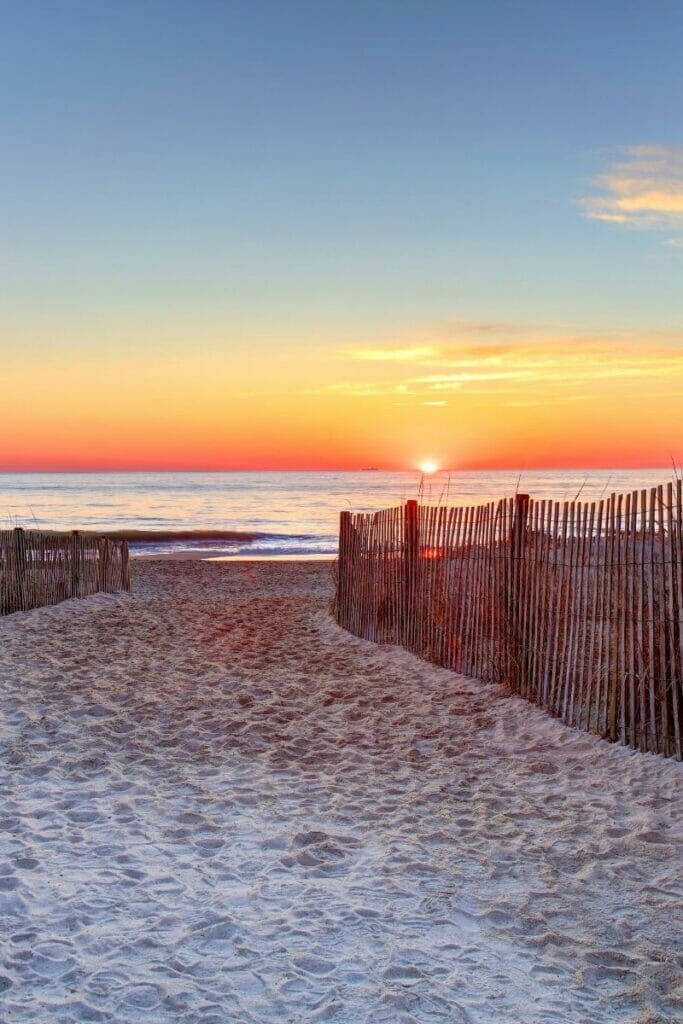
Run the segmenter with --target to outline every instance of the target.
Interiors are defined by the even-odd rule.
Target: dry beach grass
[[[678,873],[681,765],[608,744],[564,727],[521,699],[418,660],[400,649],[376,646],[343,633],[328,617],[331,583],[326,563],[235,563],[140,561],[134,565],[133,597],[97,596],[0,620],[0,1021],[225,1024],[314,1021],[566,1024],[610,1021],[673,1022],[682,1013]]]

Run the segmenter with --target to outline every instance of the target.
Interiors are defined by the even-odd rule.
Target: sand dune
[[[682,766],[574,733],[517,698],[421,662],[403,651],[373,646],[341,632],[328,618],[329,568],[325,564],[135,562],[134,597],[95,597],[0,620],[0,1021],[225,1024],[310,1021],[477,1024],[599,1024],[607,1021],[674,1022],[682,1012],[678,884]]]

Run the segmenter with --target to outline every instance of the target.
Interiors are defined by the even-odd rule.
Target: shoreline
[[[188,562],[198,561],[217,562],[302,562],[333,561],[337,559],[337,553],[331,554],[300,554],[248,555],[250,554],[227,555],[219,551],[196,552],[190,551],[184,551],[161,553],[131,552],[130,557],[131,561],[155,561]]]

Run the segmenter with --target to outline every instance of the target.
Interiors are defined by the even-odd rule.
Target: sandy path
[[[681,766],[573,733],[522,701],[421,662],[401,650],[375,647],[342,633],[327,619],[328,565],[149,563],[135,565],[135,598],[100,597],[0,619],[0,1021],[219,1024],[302,1021],[521,1024],[616,1021],[673,1022],[682,1011],[681,976],[674,957],[683,937],[676,918]]]

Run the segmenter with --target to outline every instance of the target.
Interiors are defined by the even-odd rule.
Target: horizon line
[[[526,473],[559,471],[591,473],[609,471],[629,472],[665,469],[677,472],[681,469],[672,459],[665,463],[658,463],[631,465],[608,464],[597,466],[575,465],[550,465],[526,466],[472,465],[456,467],[450,466],[440,467],[432,473],[425,474],[418,465],[413,467],[361,466],[353,468],[347,467],[334,467],[280,468],[270,467],[238,468],[161,467],[147,466],[139,467],[35,468],[25,469],[0,467],[0,475],[54,475],[146,473],[176,473],[180,474],[203,473],[209,474],[238,473],[356,473],[365,472],[421,474],[427,476],[437,476],[449,473],[494,472]]]

